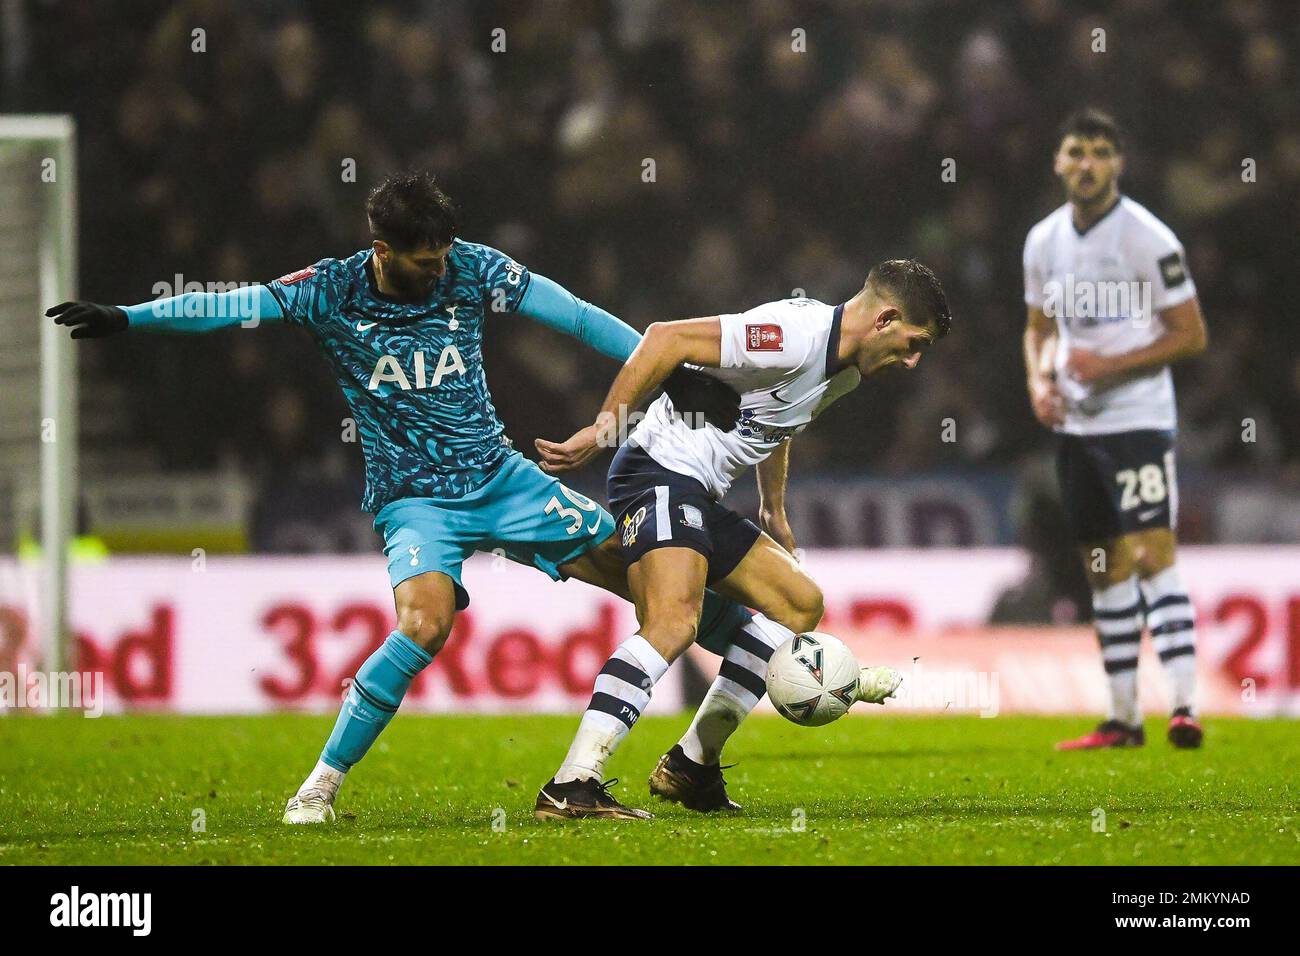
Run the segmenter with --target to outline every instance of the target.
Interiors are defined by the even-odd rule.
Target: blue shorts
[[[441,571],[455,582],[457,610],[467,607],[470,599],[460,579],[463,562],[475,551],[493,552],[542,570],[557,581],[565,578],[558,568],[596,546],[613,532],[613,518],[600,504],[568,488],[517,452],[510,455],[486,484],[470,494],[457,498],[411,497],[390,502],[376,516],[373,527],[384,539],[391,584],[394,588],[404,580],[429,571]]]

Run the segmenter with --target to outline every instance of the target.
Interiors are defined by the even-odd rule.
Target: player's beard
[[[428,298],[436,285],[439,277],[429,277],[423,272],[404,269],[395,259],[390,259],[383,267],[384,278],[394,291],[395,297],[404,301],[420,301]]]
[[[1094,174],[1087,181],[1081,176],[1073,190],[1072,201],[1078,205],[1087,208],[1092,208],[1109,201],[1113,177],[1102,178]]]

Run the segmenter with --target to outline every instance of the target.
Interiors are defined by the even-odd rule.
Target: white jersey
[[[858,385],[861,377],[856,367],[838,369],[839,328],[843,307],[804,298],[770,302],[740,314],[721,315],[721,367],[700,370],[732,386],[741,396],[741,421],[727,432],[709,424],[695,430],[676,413],[667,394],[652,403],[630,437],[664,468],[699,480],[719,500],[739,474],[767,458],[779,445],[799,432],[829,404]]]
[[[1184,251],[1173,232],[1143,206],[1122,196],[1114,208],[1081,234],[1074,227],[1071,204],[1062,205],[1030,230],[1024,248],[1025,301],[1057,321],[1059,345],[1055,359],[1058,385],[1066,403],[1065,422],[1058,430],[1076,434],[1101,434],[1149,429],[1174,429],[1176,421],[1173,381],[1167,366],[1130,374],[1116,381],[1085,385],[1068,377],[1064,370],[1071,346],[1103,355],[1122,354],[1151,345],[1162,333],[1158,313],[1192,299],[1197,292],[1184,262]]]

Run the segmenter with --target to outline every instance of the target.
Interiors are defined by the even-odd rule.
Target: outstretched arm
[[[601,445],[616,446],[619,410],[635,408],[651,391],[663,383],[674,369],[684,363],[718,368],[721,363],[721,324],[717,317],[704,318],[652,324],[639,344],[617,376],[593,425],[581,430],[564,443],[554,443],[539,439],[535,443],[542,458],[541,467],[551,473],[578,468],[597,453]]]
[[[576,338],[597,351],[621,362],[626,361],[641,341],[641,335],[621,320],[597,306],[576,297],[556,282],[532,272],[528,287],[519,303],[518,312],[546,326]],[[686,414],[688,422],[699,423],[701,419],[725,430],[733,426],[739,414],[739,395],[728,385],[692,369],[678,367],[670,372],[662,384],[677,411]]]
[[[199,333],[252,321],[277,321],[283,318],[281,307],[266,287],[258,285],[217,293],[189,293],[130,306],[110,306],[81,301],[62,303],[47,310],[46,314],[58,324],[70,327],[72,339],[102,337],[134,329]]]
[[[602,354],[624,362],[639,343],[641,336],[627,324],[597,306],[576,297],[557,283],[534,272],[517,311],[522,314],[551,328],[576,338]]]

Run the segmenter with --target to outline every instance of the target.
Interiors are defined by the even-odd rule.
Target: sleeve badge
[[[783,351],[783,331],[781,326],[776,324],[749,324],[745,326],[746,336],[746,351]]]
[[[1183,283],[1188,277],[1180,254],[1176,251],[1158,260],[1161,277],[1165,288],[1173,288]]]

